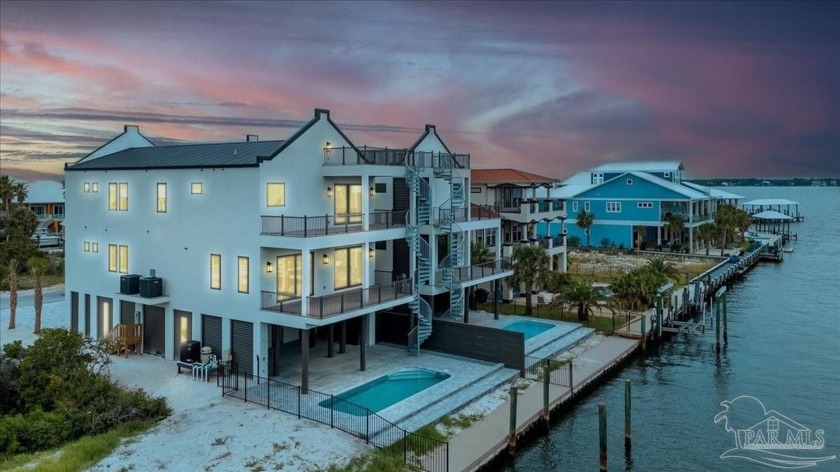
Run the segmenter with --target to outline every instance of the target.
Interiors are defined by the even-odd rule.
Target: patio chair
[[[193,375],[193,380],[200,379],[204,381],[209,381],[209,373],[217,369],[218,367],[218,361],[217,357],[213,353],[209,357],[208,362],[204,364],[194,364],[192,373]]]

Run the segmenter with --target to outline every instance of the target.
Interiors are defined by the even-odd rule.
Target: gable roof
[[[28,194],[26,199],[26,203],[31,204],[55,203],[64,201],[64,189],[62,184],[58,182],[49,180],[41,180],[31,182],[26,184]]]
[[[430,134],[434,133],[440,143],[449,154],[453,154],[449,148],[442,139],[436,132],[436,125],[432,124],[426,124],[424,133],[407,149],[410,151],[414,151],[417,146]]]
[[[681,184],[702,192],[708,192],[711,196],[716,198],[735,199],[742,199],[746,197],[729,192],[709,187],[704,186],[690,182],[684,181]]]
[[[252,141],[248,142],[209,143],[132,148],[126,149],[85,162],[81,162],[68,166],[65,170],[151,169],[174,168],[227,167],[250,167],[258,165],[258,158],[271,155],[286,141]]]
[[[656,161],[652,162],[631,162],[611,163],[603,164],[591,169],[592,172],[665,172],[684,169],[683,163],[677,161]]]
[[[559,179],[555,179],[511,168],[504,168],[500,169],[471,169],[471,178],[474,183],[491,184],[489,185],[510,184],[524,186],[536,185],[543,186],[551,186],[555,183],[559,183]]]
[[[654,176],[644,171],[635,171],[626,173],[642,179],[643,179],[691,199],[704,199],[709,196],[704,193],[693,189],[680,184],[669,181],[659,177]],[[619,176],[616,179],[623,177]],[[609,181],[615,180],[614,178]]]

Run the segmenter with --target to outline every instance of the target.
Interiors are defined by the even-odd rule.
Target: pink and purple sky
[[[63,163],[78,159],[122,131],[122,124],[136,124],[156,143],[242,140],[247,132],[268,139],[285,139],[312,116],[313,107],[327,108],[356,144],[407,146],[420,134],[425,123],[434,123],[452,149],[473,154],[476,167],[512,167],[560,178],[604,162],[640,160],[682,160],[692,177],[785,176],[834,177],[840,175],[840,2],[741,3],[393,2],[284,3],[124,2],[21,2],[5,0],[0,4],[0,153],[2,172],[29,179],[61,177]]]

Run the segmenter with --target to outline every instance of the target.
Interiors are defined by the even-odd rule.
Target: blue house
[[[551,197],[566,199],[568,222],[565,226],[568,238],[577,237],[582,245],[587,244],[587,233],[576,224],[579,213],[586,211],[595,217],[589,232],[589,245],[595,246],[635,248],[676,245],[687,246],[692,253],[697,242],[696,237],[697,227],[714,219],[717,206],[723,203],[736,204],[741,196],[683,181],[684,166],[679,161],[663,162],[625,163],[607,164],[576,174],[563,182],[563,186],[555,190]],[[669,224],[675,217],[682,220],[684,228],[680,229]],[[545,235],[553,231],[541,224],[537,229],[538,234]]]

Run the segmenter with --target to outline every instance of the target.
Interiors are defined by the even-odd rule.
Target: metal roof
[[[699,191],[704,192],[708,191],[712,197],[728,199],[742,199],[746,197],[729,192],[717,189],[704,186],[690,182],[683,181],[682,184],[692,188]]]
[[[26,203],[33,204],[58,203],[64,202],[64,190],[63,185],[59,182],[48,180],[40,180],[26,184],[28,194],[26,199]]]
[[[502,168],[500,169],[471,169],[471,178],[473,183],[496,184],[529,185],[539,185],[550,186],[560,180],[511,168]]]
[[[627,162],[603,164],[591,169],[592,172],[664,172],[679,170],[684,168],[681,162],[677,161],[658,161],[656,162]]]
[[[704,193],[674,182],[669,181],[652,175],[642,171],[634,172],[636,171],[628,173],[640,178],[692,199],[705,199],[709,196]],[[622,178],[620,176],[616,178]]]
[[[757,199],[742,203],[743,206],[751,206],[774,205],[798,205],[798,202],[793,201],[785,199]]]
[[[68,166],[66,170],[142,169],[163,168],[237,167],[258,166],[258,158],[270,156],[280,148],[285,141],[261,141],[218,143],[207,143],[133,148],[127,149],[94,159]]]
[[[771,211],[764,211],[758,214],[752,215],[753,218],[763,220],[776,220],[787,221],[795,219],[788,215],[775,211],[769,210]]]

